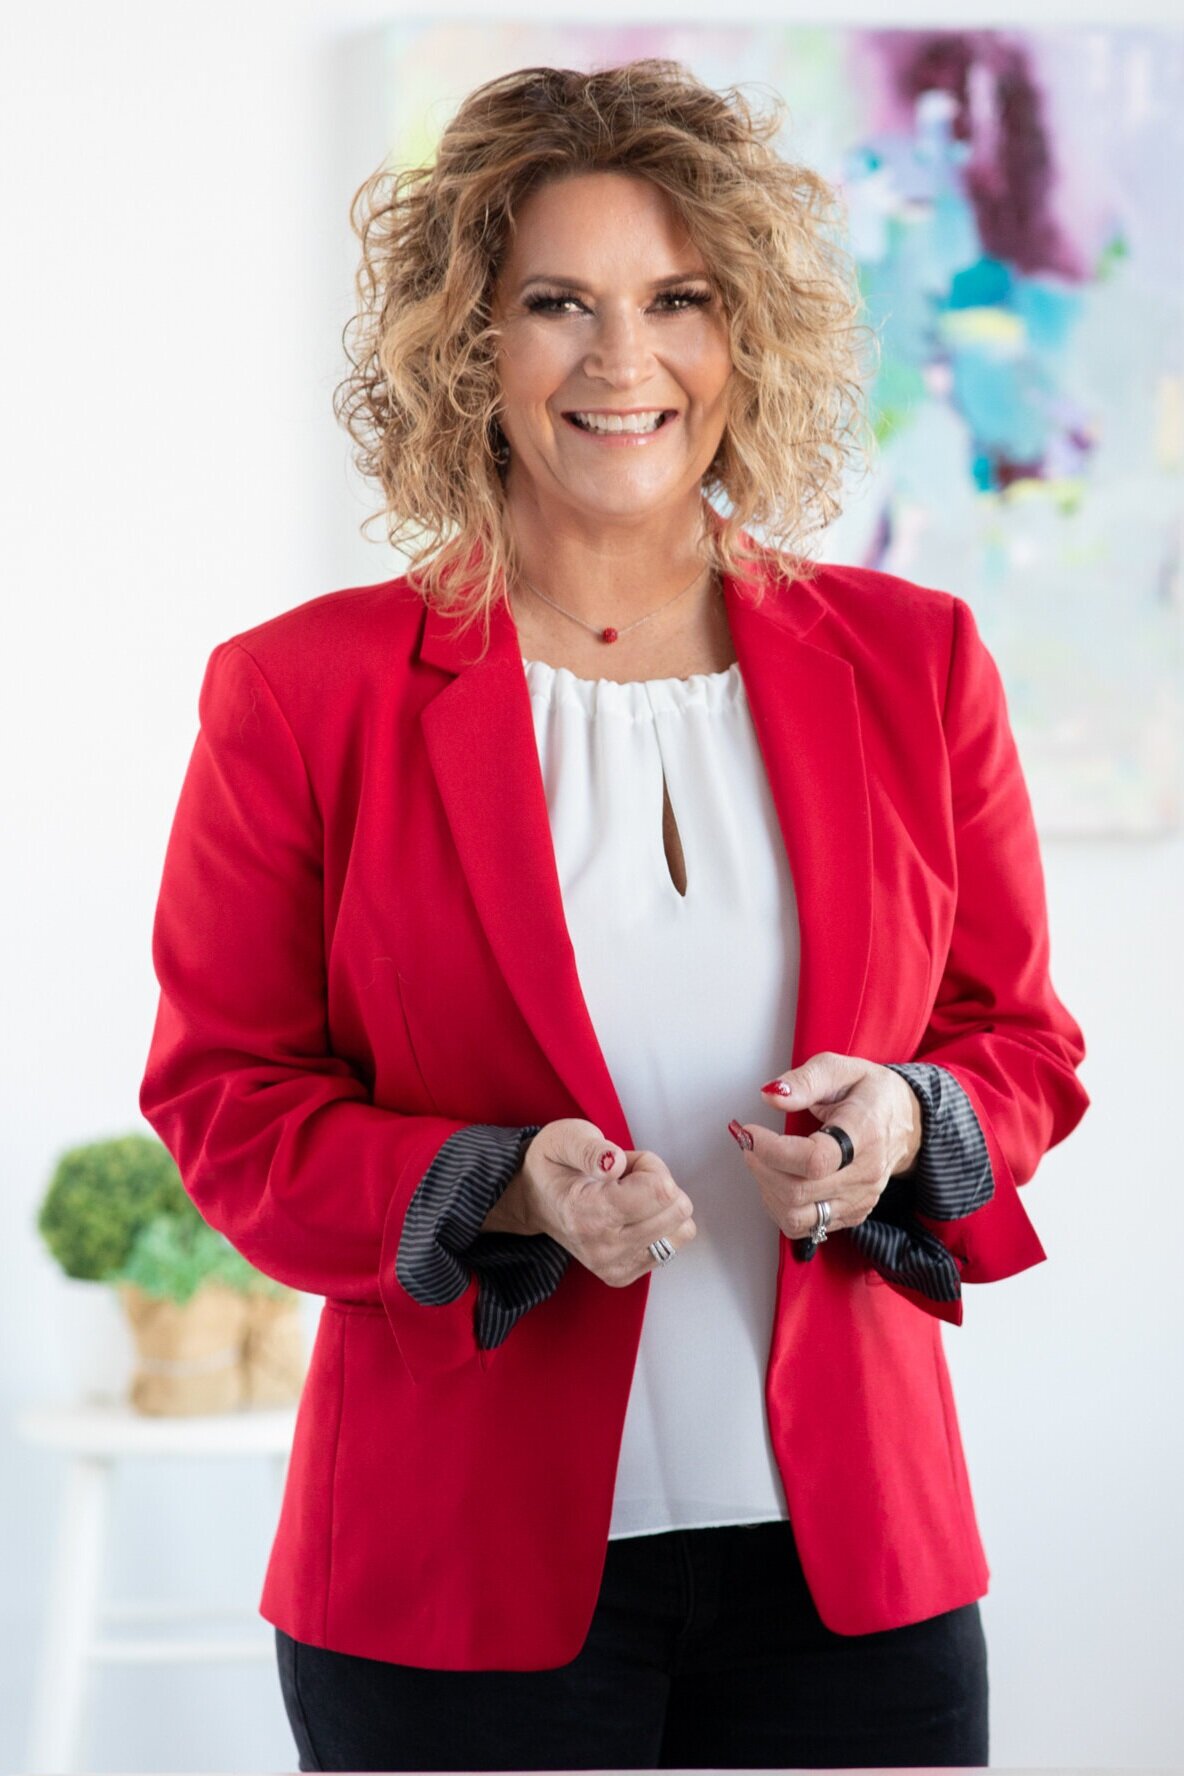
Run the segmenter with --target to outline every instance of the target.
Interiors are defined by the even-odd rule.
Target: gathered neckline
[[[619,681],[605,678],[590,678],[575,674],[565,667],[556,667],[545,661],[520,656],[524,667],[537,669],[542,673],[570,679],[581,685],[608,685],[623,689],[644,685],[677,686],[690,686],[705,680],[722,680],[739,673],[739,661],[734,662],[726,668],[710,673],[694,673],[685,677],[675,676],[636,680]]]
[[[555,709],[576,709],[592,721],[600,717],[617,721],[652,722],[659,717],[696,718],[726,713],[745,701],[746,691],[738,661],[716,672],[622,681],[605,678],[585,678],[565,668],[522,656],[528,693],[533,703]]]

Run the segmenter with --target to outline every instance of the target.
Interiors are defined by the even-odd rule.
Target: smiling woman
[[[350,345],[353,370],[337,390],[337,413],[355,441],[358,467],[382,486],[389,541],[407,553],[423,595],[467,625],[481,619],[487,645],[490,613],[505,588],[553,591],[599,635],[612,626],[622,639],[643,585],[647,611],[684,586],[697,562],[703,571],[690,646],[684,605],[647,625],[628,644],[636,676],[670,664],[689,671],[722,651],[717,577],[757,561],[749,526],[805,580],[815,571],[804,546],[838,514],[844,478],[865,463],[872,442],[863,402],[878,341],[863,321],[855,267],[842,238],[842,199],[812,168],[782,159],[770,144],[784,121],[779,100],[763,115],[737,90],[717,95],[671,62],[635,61],[621,86],[570,70],[523,69],[470,93],[426,167],[380,169],[357,192],[351,212],[363,249]],[[531,640],[559,659],[562,630],[537,627]],[[588,646],[569,622],[570,664],[589,663]],[[704,527],[702,498],[715,498],[721,523]]]
[[[616,449],[648,452],[660,435],[664,448],[640,480],[632,458],[612,471],[617,509],[640,502],[650,514],[668,498],[697,492],[720,446],[732,369],[728,332],[706,263],[687,236],[669,199],[650,182],[622,173],[602,171],[549,182],[526,199],[494,296],[494,321],[500,333],[497,363],[502,393],[498,422],[511,447],[508,495],[520,460],[540,468],[539,454],[572,431]],[[573,505],[583,514],[598,497],[587,477],[592,463],[580,451],[565,471],[578,479]],[[530,268],[553,259],[570,268],[562,278]]]
[[[719,595],[712,575],[704,572],[699,514],[702,485],[721,447],[734,380],[727,323],[706,262],[688,235],[669,196],[646,180],[615,170],[551,179],[525,198],[491,301],[500,395],[497,420],[510,452],[503,483],[509,531],[526,561],[546,563],[546,579],[562,589],[568,615],[597,614],[600,639],[618,640],[637,604],[629,580],[700,590],[700,605],[675,612],[684,660],[695,634],[708,641],[710,609]],[[531,613],[531,629],[515,601],[515,616],[525,640],[537,653],[579,664],[579,657]],[[630,645],[633,672],[657,637],[649,631]],[[534,570],[520,582],[539,596]],[[554,263],[566,268],[560,277],[542,268]]]
[[[338,406],[413,565],[393,580],[330,592],[227,638],[211,655],[199,700],[201,724],[167,851],[152,945],[162,999],[140,1100],[205,1218],[269,1276],[325,1297],[260,1609],[274,1627],[283,1697],[305,1770],[984,1766],[988,1760],[986,1656],[978,1605],[988,1582],[939,1332],[962,1319],[964,1286],[1009,1276],[1044,1257],[1018,1189],[1084,1113],[1081,1031],[1052,988],[1040,855],[999,674],[962,598],[866,568],[810,563],[800,546],[837,511],[844,469],[860,459],[862,330],[849,262],[827,231],[833,193],[769,146],[777,125],[673,63],[643,61],[588,73],[537,67],[501,76],[464,100],[431,164],[367,182],[357,348]]]

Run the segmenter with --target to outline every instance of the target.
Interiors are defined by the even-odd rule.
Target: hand
[[[610,1287],[625,1287],[658,1266],[647,1246],[662,1235],[677,1249],[696,1237],[692,1204],[659,1156],[647,1150],[625,1150],[606,1140],[598,1128],[586,1119],[570,1118],[550,1122],[533,1137],[522,1159],[522,1172],[531,1231],[546,1232]],[[605,1169],[598,1163],[604,1155],[611,1155],[612,1165]]]
[[[757,1181],[767,1212],[789,1239],[811,1236],[818,1226],[816,1203],[824,1199],[832,1206],[828,1232],[860,1224],[874,1209],[890,1177],[910,1170],[919,1153],[922,1130],[920,1102],[907,1081],[887,1067],[853,1056],[821,1052],[778,1078],[790,1090],[783,1096],[769,1089],[761,1092],[766,1102],[784,1110],[810,1110],[821,1123],[834,1122],[848,1132],[856,1154],[851,1164],[840,1172],[842,1153],[837,1141],[819,1129],[807,1136],[779,1135],[761,1124],[743,1125],[754,1144],[742,1154]]]

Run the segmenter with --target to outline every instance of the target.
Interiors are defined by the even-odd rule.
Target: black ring
[[[823,1126],[819,1131],[833,1137],[838,1144],[842,1155],[839,1170],[843,1169],[852,1163],[855,1156],[854,1147],[850,1137],[845,1130],[836,1125],[829,1124]]]

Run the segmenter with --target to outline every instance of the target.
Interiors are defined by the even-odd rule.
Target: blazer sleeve
[[[995,1189],[985,1137],[969,1097],[951,1073],[930,1061],[886,1064],[904,1078],[920,1101],[922,1137],[916,1160],[908,1172],[892,1176],[869,1217],[847,1230],[847,1237],[886,1279],[938,1303],[957,1303],[961,1294],[961,1275],[951,1252],[918,1218],[919,1210],[934,1220],[962,1219],[989,1201]]]
[[[958,890],[951,940],[928,1025],[911,1059],[943,1067],[969,1099],[987,1148],[993,1187],[984,1201],[941,1201],[921,1193],[912,1209],[917,1223],[949,1252],[961,1282],[988,1282],[1013,1275],[1047,1256],[1019,1198],[1019,1187],[1030,1180],[1042,1155],[1076,1128],[1090,1101],[1076,1071],[1086,1053],[1081,1029],[1054,991],[1049,972],[1050,945],[1043,872],[1032,809],[1009,719],[1002,679],[966,601],[952,598],[953,633],[943,717],[947,751],[950,812],[956,843]],[[961,1299],[937,1301],[919,1289],[895,1283],[919,1305],[957,1324],[962,1320]]]
[[[238,640],[229,639],[212,650],[199,693],[200,723],[169,834],[151,939],[159,1001],[139,1096],[140,1110],[178,1164],[183,1184],[202,1217],[261,1272],[296,1289],[346,1302],[381,1304],[414,1379],[476,1358],[476,1274],[445,1305],[426,1305],[405,1288],[396,1261],[408,1205],[445,1142],[470,1124],[444,1115],[407,1113],[374,1104],[366,1079],[328,1043],[322,816],[298,743],[259,665]]]

